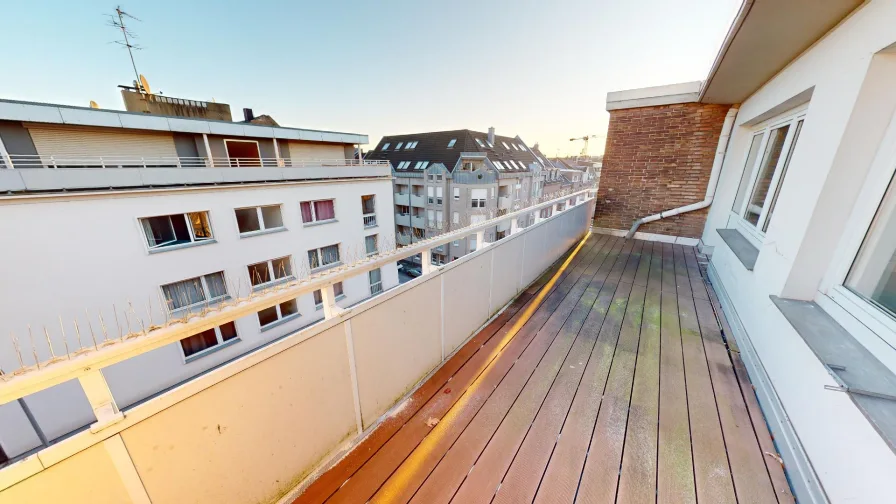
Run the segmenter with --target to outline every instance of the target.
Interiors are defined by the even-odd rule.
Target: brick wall
[[[617,110],[611,111],[594,223],[596,227],[627,230],[637,218],[703,200],[722,126],[729,106],[708,104],[688,103]],[[699,238],[702,233],[708,209],[704,209],[645,224],[638,229],[643,232]]]

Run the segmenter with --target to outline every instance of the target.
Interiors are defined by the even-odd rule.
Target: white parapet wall
[[[413,280],[337,313],[126,410],[121,420],[99,429],[84,430],[0,470],[0,503],[65,501],[75,503],[273,502],[295,486],[334,453],[353,443],[385,413],[398,403],[493,316],[589,232],[594,200],[589,199]]]

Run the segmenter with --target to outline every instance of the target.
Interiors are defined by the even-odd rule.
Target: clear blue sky
[[[370,134],[371,147],[385,134],[467,128],[483,131],[493,125],[500,134],[521,136],[528,144],[539,142],[547,155],[572,153],[581,148],[568,138],[606,132],[605,96],[608,91],[704,79],[741,0],[567,0],[339,1],[158,1],[121,3],[123,9],[142,19],[131,24],[145,49],[135,54],[139,71],[147,76],[152,88],[170,96],[230,103],[237,120],[244,106],[271,115],[282,125]],[[111,43],[121,35],[104,23],[116,4],[108,1],[40,1],[4,3],[0,43],[4,50],[4,75],[0,80],[0,98],[86,106],[93,99],[103,108],[123,108],[116,84],[130,84],[134,75],[125,49]],[[602,153],[604,138],[592,142],[591,154]]]

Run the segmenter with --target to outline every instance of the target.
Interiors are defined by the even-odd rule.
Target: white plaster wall
[[[391,181],[376,181],[252,186],[135,193],[5,200],[0,203],[0,236],[15,238],[16,247],[0,246],[0,265],[4,281],[0,283],[0,328],[6,337],[0,338],[0,367],[8,371],[20,367],[8,335],[15,332],[24,350],[26,363],[32,362],[27,326],[31,325],[38,353],[43,360],[50,356],[42,328],[48,329],[57,355],[65,349],[57,317],[62,317],[70,349],[77,348],[73,319],[78,319],[85,345],[90,339],[84,309],[90,310],[94,332],[102,337],[96,314],[101,310],[111,337],[119,336],[112,310],[113,302],[124,325],[123,308],[131,301],[137,313],[145,317],[149,300],[153,299],[155,321],[163,321],[157,302],[159,285],[222,270],[230,283],[241,283],[244,295],[248,288],[246,265],[291,254],[297,272],[307,261],[307,250],[340,242],[344,256],[349,247],[363,248],[364,236],[377,232],[382,242],[394,233]],[[314,309],[311,295],[299,299],[300,318],[260,333],[256,316],[236,320],[240,342],[185,364],[179,343],[170,345],[106,369],[105,374],[119,406],[126,406],[323,317],[322,311]],[[208,210],[216,243],[149,255],[138,217]],[[78,384],[70,382],[25,398],[47,437],[51,439],[92,421],[92,413]],[[286,232],[240,238],[233,208],[280,203]],[[0,406],[0,418],[14,420],[0,424],[0,442],[12,455],[34,446],[36,439],[17,403]],[[337,223],[303,227],[299,201],[335,197]],[[344,281],[345,299],[337,304],[348,307],[370,295],[366,274]],[[378,227],[364,230],[361,211],[361,194],[376,194]],[[385,290],[398,284],[398,273],[393,265],[382,269]],[[140,330],[134,318],[132,330]]]
[[[829,204],[843,205],[847,212],[855,203],[851,189],[842,184],[839,202],[830,182],[846,173],[832,173],[838,151],[842,148],[848,121],[853,114],[873,55],[896,41],[892,20],[896,18],[896,1],[870,1],[786,68],[742,104],[725,159],[716,196],[701,240],[714,248],[712,262],[773,384],[831,502],[890,502],[896,490],[896,457],[845,394],[823,390],[823,385],[836,385],[812,352],[770,301],[768,295],[791,294],[803,299],[812,299],[821,277],[819,268],[811,269],[807,256],[835,246],[843,233],[845,221],[832,220],[827,226],[811,226],[812,219]],[[730,211],[744,165],[751,134],[746,124],[796,95],[814,87],[808,113],[754,271],[747,271],[722,241],[715,230],[729,226]],[[863,178],[863,166],[853,166],[853,178]],[[847,148],[877,149],[877,145],[849,144]],[[821,269],[831,266],[828,259]]]
[[[294,141],[289,141],[289,154],[291,159],[298,160],[316,160],[321,159],[330,160],[352,158],[346,155],[346,148],[342,145],[336,145],[321,143]]]

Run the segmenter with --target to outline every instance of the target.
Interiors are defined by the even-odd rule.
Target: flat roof
[[[697,101],[702,84],[701,80],[689,82],[611,92],[607,93],[606,107],[608,111],[614,110],[681,103],[688,103]]]
[[[0,99],[0,120],[23,121],[28,122],[148,130],[250,137],[257,138],[272,138],[344,144],[365,144],[369,142],[367,135],[362,134],[284,127],[276,127],[235,122],[181,117],[63,105]]]

